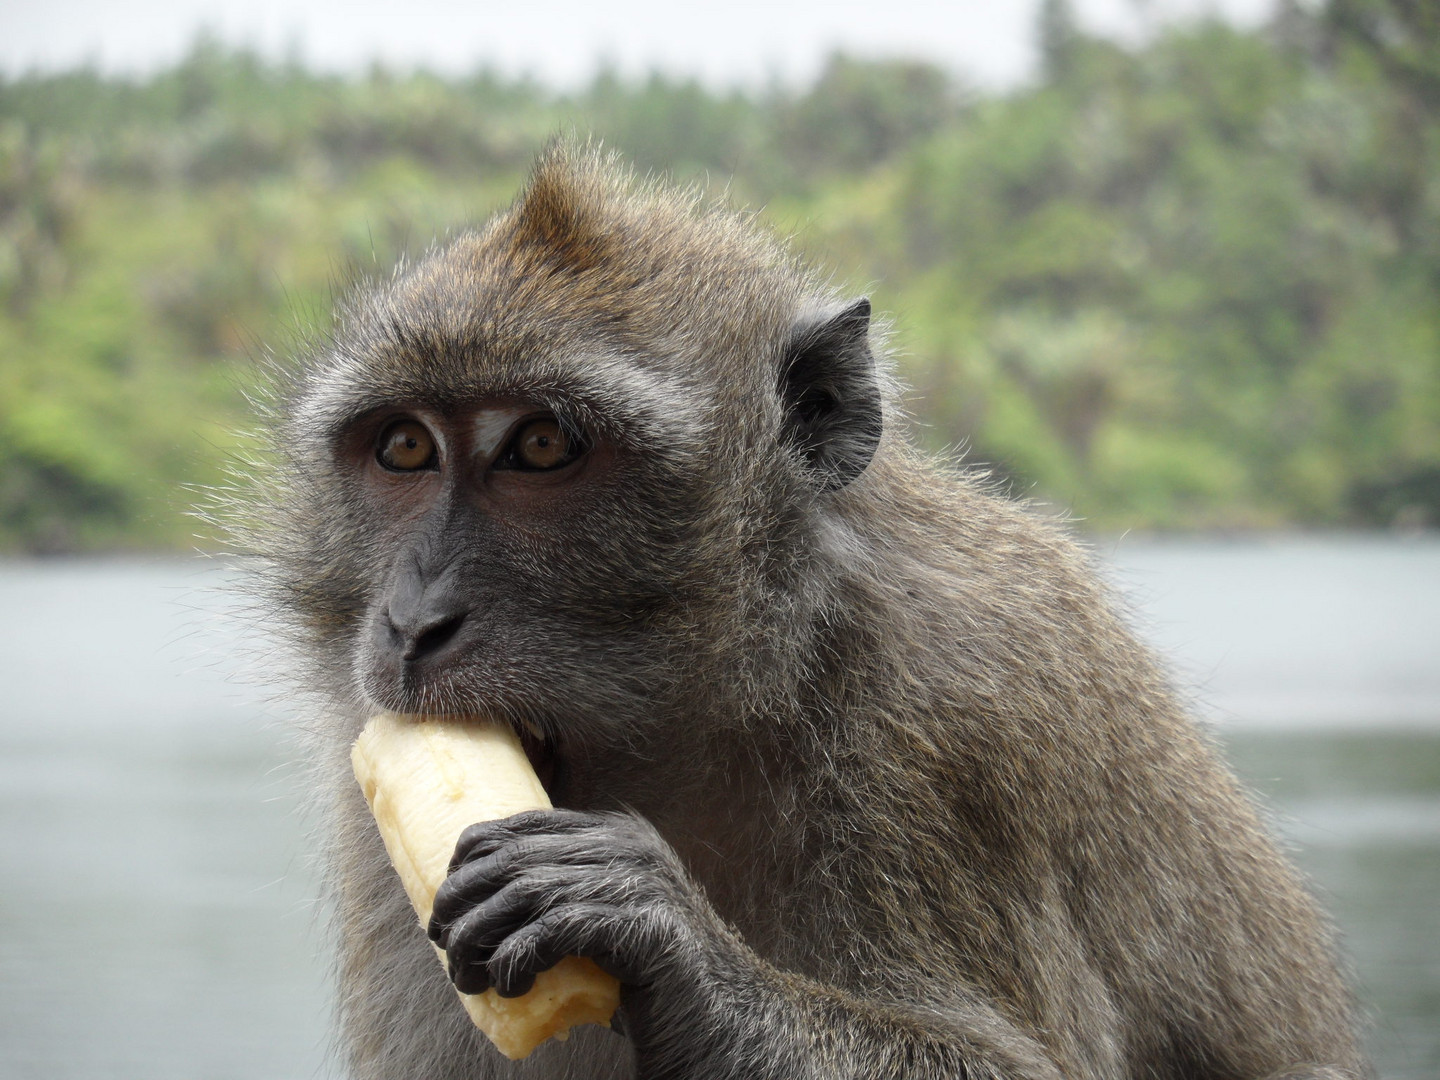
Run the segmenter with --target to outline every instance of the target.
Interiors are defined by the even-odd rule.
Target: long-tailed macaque
[[[1007,498],[982,476],[920,454],[909,442],[869,302],[837,296],[750,218],[634,177],[593,149],[561,144],[546,153],[511,209],[355,297],[275,397],[272,463],[261,480],[263,579],[314,688],[329,701],[312,733],[331,822],[343,1044],[357,1080],[480,1077],[1065,1080],[1355,1080],[1368,1075],[1329,925],[1096,577],[1085,554],[1055,523]],[[497,716],[519,728],[556,807],[468,830],[429,927],[461,989],[517,993],[561,954],[589,956],[622,981],[616,1028],[588,1027],[513,1064],[474,1031],[403,894],[346,761],[349,744],[373,710]]]

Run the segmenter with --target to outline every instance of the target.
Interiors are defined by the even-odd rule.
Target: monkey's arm
[[[451,977],[463,992],[478,993],[493,985],[505,997],[528,990],[536,974],[566,955],[588,956],[622,980],[622,1027],[635,1044],[640,1080],[680,1077],[702,1080],[873,1077],[953,1077],[1058,1080],[1059,1072],[1040,1046],[987,1004],[959,993],[942,1008],[926,1009],[863,999],[774,968],[756,954],[720,919],[664,840],[641,818],[624,814],[598,815],[556,810],[524,813],[466,829],[457,845],[453,872],[436,895],[429,935],[446,950]]]

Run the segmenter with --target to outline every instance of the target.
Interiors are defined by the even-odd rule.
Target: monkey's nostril
[[[463,613],[442,620],[413,634],[405,634],[405,646],[401,656],[407,661],[415,661],[440,650],[453,638],[467,617]]]

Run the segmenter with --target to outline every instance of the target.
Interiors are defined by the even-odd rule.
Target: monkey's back
[[[1086,552],[1057,524],[999,494],[982,475],[958,474],[891,445],[874,464],[876,477],[847,494],[849,527],[885,558],[850,558],[835,577],[849,621],[837,621],[811,719],[784,734],[811,744],[795,758],[816,764],[810,785],[830,825],[804,861],[818,871],[798,884],[793,917],[809,925],[778,940],[830,945],[818,975],[864,990],[886,984],[899,1001],[942,1003],[958,977],[1007,1003],[1011,1018],[1038,1032],[1074,1077],[1262,1077],[1303,1061],[1343,1063],[1363,1076],[1353,1001],[1340,973],[1334,931],[1262,822],[1256,805],[1185,710],[1163,669],[1138,640]],[[786,964],[817,964],[813,953],[785,957]],[[923,993],[915,990],[916,969],[933,980]]]

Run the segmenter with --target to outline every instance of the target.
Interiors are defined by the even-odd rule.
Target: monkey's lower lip
[[[543,787],[554,802],[557,765],[555,749],[553,743],[530,725],[521,723],[517,728],[522,747]]]

